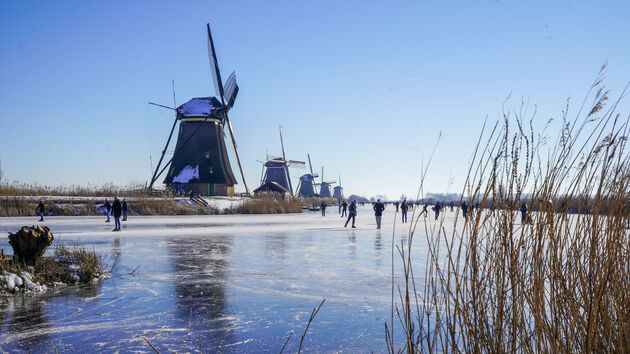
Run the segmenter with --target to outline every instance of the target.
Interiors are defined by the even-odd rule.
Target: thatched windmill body
[[[289,167],[295,167],[302,168],[306,165],[303,161],[291,160],[287,160],[283,143],[282,128],[280,126],[280,138],[282,150],[282,157],[271,157],[267,156],[267,161],[263,163],[263,167],[264,173],[261,179],[261,186],[254,190],[254,194],[267,193],[271,192],[274,193],[294,195],[289,171]]]
[[[324,198],[328,198],[332,196],[330,187],[337,182],[333,181],[328,181],[328,182],[324,180],[324,167],[322,166],[321,182],[320,187],[320,197]]]
[[[344,198],[343,193],[343,187],[341,186],[341,182],[340,177],[339,175],[339,185],[334,187],[333,190],[333,198],[334,198],[341,202]]]
[[[315,173],[313,171],[312,166],[310,158],[310,154],[307,154],[310,169],[310,173],[302,175],[300,178],[298,186],[297,191],[298,196],[304,198],[316,196],[317,192],[316,187],[315,178],[320,177]]]

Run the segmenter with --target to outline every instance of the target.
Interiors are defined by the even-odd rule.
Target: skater
[[[44,221],[43,216],[45,209],[44,204],[42,200],[40,200],[37,208],[37,212],[38,212],[40,216],[40,220],[38,221]]]
[[[400,211],[399,210],[399,203],[397,200],[394,204],[396,209],[396,212]]]
[[[357,212],[357,201],[355,200],[353,200],[349,206],[348,209],[348,217],[344,227],[347,227],[348,222],[352,219],[352,228],[356,228],[355,224],[355,220]]]
[[[122,202],[122,209],[123,217],[122,221],[126,221],[127,219],[128,206],[127,205],[126,199],[123,199]]]
[[[450,211],[453,212],[454,208],[454,203],[452,200],[450,203]]]
[[[433,208],[435,213],[435,220],[438,220],[439,215],[442,207],[439,201],[438,201]]]
[[[428,203],[425,203],[423,207],[423,209],[421,213],[422,215],[424,212],[425,218],[428,214]]]
[[[522,215],[521,222],[523,224],[527,223],[526,222],[526,218],[528,209],[526,204],[527,203],[523,202],[520,209]]]
[[[463,215],[464,219],[468,218],[467,217],[467,213],[468,207],[465,201],[463,201],[461,207],[461,208]]]
[[[120,231],[120,227],[121,227],[120,223],[120,219],[122,211],[122,207],[121,203],[118,198],[119,197],[114,197],[114,200],[111,209],[113,213],[115,221],[115,227],[112,231]]]
[[[325,201],[323,201],[320,206],[321,212],[322,213],[322,217],[325,217],[326,215],[326,211],[327,205]]]
[[[402,204],[400,206],[402,213],[402,223],[407,223],[407,216],[408,206],[406,200],[403,200]]]
[[[377,199],[377,202],[374,204],[373,209],[375,213],[375,217],[377,226],[377,229],[381,229],[381,223],[382,213],[385,208],[384,204],[382,203],[381,203],[380,199]]]
[[[104,222],[110,222],[111,205],[107,199],[106,199],[104,204],[100,206],[102,207],[100,208],[105,208],[106,212],[107,220]]]
[[[346,201],[344,199],[340,207],[342,211],[341,217],[343,218],[343,217],[347,216],[347,211],[348,205]]]

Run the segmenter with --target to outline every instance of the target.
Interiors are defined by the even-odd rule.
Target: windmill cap
[[[185,103],[179,106],[177,110],[179,118],[208,117],[216,117],[216,110],[223,107],[216,97],[199,97],[197,98],[193,98]]]

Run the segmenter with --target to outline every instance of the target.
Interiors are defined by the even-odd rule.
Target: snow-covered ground
[[[50,340],[60,352],[74,352],[151,350],[140,336],[145,336],[161,351],[199,348],[200,338],[204,351],[218,351],[223,345],[225,352],[278,352],[291,332],[295,332],[285,351],[295,352],[312,309],[325,298],[326,302],[311,326],[303,346],[304,351],[385,352],[384,323],[390,317],[392,244],[406,241],[409,228],[398,223],[393,233],[393,207],[388,207],[383,218],[383,230],[376,230],[371,206],[360,207],[355,229],[345,228],[336,207],[329,207],[325,218],[318,213],[263,215],[165,216],[130,217],[120,232],[111,232],[112,223],[105,223],[105,217],[48,217],[43,224],[49,226],[58,241],[86,246],[108,257],[119,257],[111,279],[89,286],[67,288],[34,298],[14,297],[0,298],[0,351],[51,351]],[[39,224],[36,217],[0,218],[0,234],[6,235],[25,225]],[[424,275],[424,242],[422,225],[414,248],[418,261],[415,271]],[[452,227],[454,212],[446,212],[444,227]],[[0,248],[11,253],[6,237],[1,237]],[[434,226],[431,212],[427,226]],[[396,255],[396,275],[400,263]]]

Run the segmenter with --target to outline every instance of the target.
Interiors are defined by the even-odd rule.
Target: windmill
[[[331,192],[330,187],[331,185],[337,183],[334,181],[330,181],[326,182],[324,179],[324,168],[322,165],[322,170],[321,179],[322,181],[320,185],[320,197],[325,198],[327,198],[331,197]]]
[[[340,203],[344,198],[343,195],[343,188],[341,185],[340,175],[339,177],[338,175],[339,181],[339,185],[334,187],[333,190],[333,198],[337,199]]]
[[[316,185],[314,181],[315,178],[319,177],[317,174],[313,173],[312,165],[311,163],[310,154],[307,154],[309,165],[310,170],[310,174],[305,174],[301,176],[298,184],[297,193],[299,197],[314,197],[317,193],[315,186]]]
[[[267,161],[263,163],[264,174],[262,178],[260,187],[254,190],[255,194],[266,192],[272,192],[284,194],[286,193],[293,194],[293,190],[290,178],[289,167],[293,167],[304,168],[305,164],[303,161],[290,160],[286,160],[286,157],[283,143],[282,128],[280,125],[280,138],[282,150],[282,157],[274,157],[267,155]]]
[[[209,24],[207,24],[208,52],[212,77],[216,96],[193,98],[179,107],[176,106],[174,88],[173,90],[174,108],[149,102],[151,104],[170,109],[175,110],[175,119],[165,147],[150,182],[150,190],[162,173],[168,168],[168,172],[163,183],[178,191],[184,191],[204,195],[234,195],[234,186],[237,182],[233,174],[226,149],[224,127],[228,129],[237,162],[246,193],[249,193],[244,177],[231,124],[228,115],[229,110],[233,107],[239,89],[234,71],[227,79],[224,87],[221,77]],[[178,121],[180,122],[177,142],[171,159],[160,169],[163,160]]]

